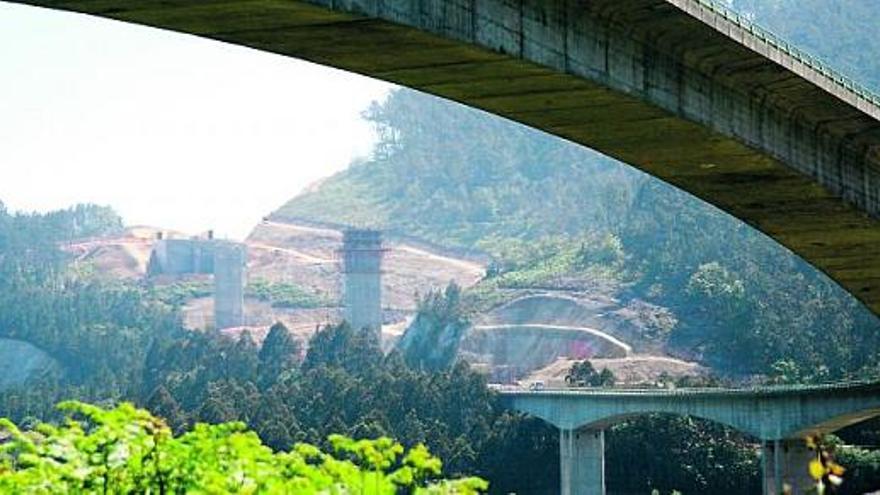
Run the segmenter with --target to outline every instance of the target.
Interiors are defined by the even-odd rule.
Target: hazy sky
[[[85,16],[0,3],[0,198],[11,210],[44,211],[82,202],[110,204],[131,224],[148,224],[194,232],[214,227],[218,234],[240,239],[261,218],[314,181],[343,168],[354,157],[368,154],[375,136],[359,115],[374,100],[383,98],[391,86],[378,81],[297,60],[199,38]]]

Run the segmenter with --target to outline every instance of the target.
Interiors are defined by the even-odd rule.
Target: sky
[[[128,225],[149,225],[195,233],[213,228],[218,236],[241,240],[259,220],[312,183],[346,167],[353,158],[368,155],[376,136],[359,114],[373,101],[381,101],[393,86],[380,81],[286,57],[186,35],[86,16],[0,2],[0,201],[13,211],[46,211],[84,202],[110,205],[120,213]]]

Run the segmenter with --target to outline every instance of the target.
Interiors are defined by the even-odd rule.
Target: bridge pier
[[[763,495],[778,495],[782,493],[784,484],[791,486],[793,495],[807,494],[812,485],[812,480],[809,475],[808,464],[814,455],[807,447],[803,439],[766,440],[762,444]]]
[[[565,495],[605,495],[604,442],[604,431],[591,429],[560,429],[560,494]]]

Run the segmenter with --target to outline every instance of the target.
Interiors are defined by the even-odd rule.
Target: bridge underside
[[[194,1],[180,0],[30,0],[25,3],[75,11],[189,33],[337,67],[453,99],[585,145],[634,166],[702,198],[768,234],[830,276],[880,314],[880,224],[869,217],[880,211],[880,176],[878,172],[880,133],[875,107],[857,109],[851,94],[782,67],[779,53],[758,54],[763,49],[745,34],[740,42],[754,46],[752,51],[665,0],[314,0],[314,4],[285,0]]]

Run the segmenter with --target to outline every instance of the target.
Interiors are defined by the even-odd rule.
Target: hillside
[[[250,253],[248,269],[250,278],[280,282],[290,282],[317,290],[332,300],[339,300],[342,282],[338,252],[342,243],[342,232],[338,229],[299,224],[266,221],[256,226],[246,240]],[[479,260],[466,259],[434,250],[429,247],[386,236],[384,243],[387,251],[383,260],[383,306],[388,309],[412,311],[415,307],[414,294],[443,287],[452,280],[466,288],[477,282],[485,272],[485,263]]]
[[[47,376],[57,372],[59,368],[57,362],[45,352],[26,341],[0,338],[0,392],[38,378]]]
[[[487,278],[463,295],[477,313],[488,311],[528,291],[551,290],[616,299],[622,308],[653,306],[667,310],[672,326],[653,349],[695,359],[720,371],[735,374],[775,373],[794,362],[799,379],[823,380],[873,372],[879,363],[880,321],[820,272],[766,237],[705,203],[592,151],[460,105],[402,89],[365,113],[381,138],[372,155],[291,200],[271,215],[279,221],[312,221],[376,226],[398,234],[414,236],[444,246],[487,253],[491,258]],[[871,27],[880,22],[880,4],[860,1],[729,0],[729,5],[873,88],[880,89],[880,44]]]
[[[459,105],[407,90],[399,90],[366,114],[382,137],[370,159],[360,161],[288,202],[270,216],[273,221],[368,225],[465,252],[480,252],[490,257],[486,278],[462,295],[477,316],[530,291],[559,291],[579,296],[613,298],[618,309],[656,307],[669,314],[651,347],[657,352],[696,359],[720,372],[736,374],[774,373],[779,363],[796,362],[800,375],[822,380],[857,373],[877,366],[880,325],[872,314],[825,276],[771,240],[728,215],[676,189],[589,150]]]
[[[147,226],[134,226],[126,228],[114,236],[82,239],[76,239],[61,246],[62,250],[73,255],[73,262],[83,266],[88,266],[98,273],[112,278],[127,279],[134,279],[142,277],[146,272],[151,250],[157,235],[160,231],[165,235],[171,237],[183,237],[182,233],[169,231]]]
[[[409,326],[417,309],[416,294],[426,294],[454,282],[468,291],[472,323],[460,347],[459,356],[499,381],[517,380],[554,364],[558,359],[622,357],[636,351],[640,356],[668,354],[662,337],[674,324],[674,317],[664,308],[641,301],[625,302],[613,297],[614,287],[598,283],[599,272],[593,271],[588,278],[564,267],[556,279],[547,278],[540,270],[528,277],[528,270],[512,273],[520,275],[504,282],[484,278],[486,267],[484,260],[408,238],[388,236],[383,271],[384,342],[390,347]],[[344,315],[340,306],[342,281],[338,256],[343,233],[334,226],[265,220],[255,227],[245,242],[248,248],[248,283],[245,302],[246,329],[257,342],[263,341],[272,323],[281,322],[304,343],[318,327],[340,321]],[[165,238],[185,238],[185,234],[147,227],[131,227],[117,235],[73,241],[62,246],[79,269],[112,280],[145,281],[147,260],[160,231]],[[213,301],[210,275],[165,276],[149,279],[164,300],[179,305],[186,328],[207,329],[213,326]],[[486,301],[473,297],[487,288],[504,298]],[[655,376],[650,364],[662,361],[648,361],[646,374]],[[240,335],[244,329],[232,329],[224,333]],[[556,290],[546,291],[548,284],[557,284]]]
[[[280,320],[294,333],[306,339],[318,326],[339,321],[342,313],[339,303],[342,278],[337,252],[342,242],[342,231],[333,228],[266,221],[256,226],[245,242],[248,248],[248,289],[246,293],[246,322],[257,337],[264,334],[268,327]],[[384,262],[383,303],[388,332],[395,336],[415,310],[417,294],[444,287],[452,281],[466,288],[474,285],[485,273],[485,262],[479,259],[454,256],[425,245],[390,237],[386,242],[387,251]],[[74,263],[83,269],[110,279],[139,280],[144,278],[151,250],[160,231],[167,237],[187,237],[183,234],[149,227],[130,227],[116,235],[74,241],[62,245],[62,249],[72,255]],[[213,303],[210,276],[194,275],[182,277],[159,277],[155,282],[167,297],[182,303],[182,315],[188,328],[210,328],[213,318]],[[303,304],[291,304],[278,298],[299,295]]]

